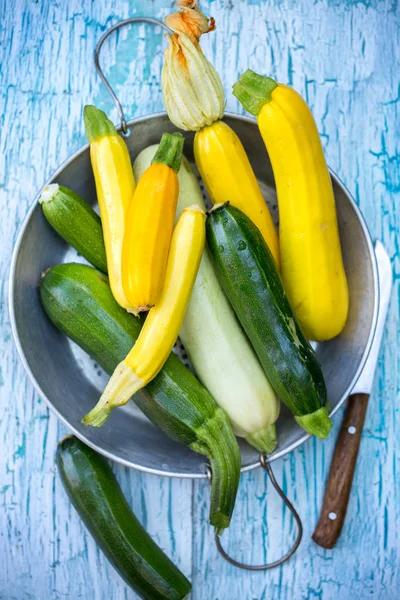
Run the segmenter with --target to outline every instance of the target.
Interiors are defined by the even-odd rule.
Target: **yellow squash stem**
[[[164,287],[158,304],[150,310],[136,343],[125,359],[117,366],[96,406],[82,419],[86,425],[101,426],[108,418],[112,409],[126,404],[132,395],[149,383],[160,371],[169,355],[177,339],[183,320],[197,274],[205,242],[205,214],[197,205],[184,210],[178,221],[173,233],[167,267]]]
[[[257,117],[257,122],[272,164],[278,197],[280,228],[281,273],[287,294],[301,328],[309,340],[324,341],[333,338],[343,330],[347,319],[349,301],[347,281],[342,258],[333,188],[315,121],[307,105],[298,93],[286,86],[248,70],[240,78],[234,86],[234,94],[248,111]]]
[[[171,121],[178,127],[184,130],[196,131],[194,146],[195,161],[213,203],[219,204],[228,201],[246,214],[259,228],[277,263],[279,266],[279,247],[278,236],[252,167],[239,137],[226,123],[221,122],[224,113],[225,99],[221,81],[214,67],[205,57],[199,45],[200,36],[215,28],[214,21],[206,18],[196,6],[196,0],[182,0],[177,3],[181,10],[167,17],[164,21],[174,33],[168,36],[169,44],[165,54],[162,76],[162,87],[165,106]]]
[[[121,266],[122,248],[125,225],[126,212],[135,190],[135,184],[132,167],[128,150],[124,140],[118,135],[114,126],[104,112],[94,106],[87,105],[84,109],[84,119],[86,135],[90,144],[90,153],[100,211],[104,237],[110,286],[115,299],[125,309],[132,308],[123,290]]]
[[[134,194],[127,213],[122,255],[122,273],[123,289],[131,307],[130,312],[137,314],[142,311],[147,311],[158,302],[162,291],[173,229],[179,190],[179,186],[177,173],[180,167],[184,138],[180,133],[169,134],[164,133],[151,165],[141,179]]]

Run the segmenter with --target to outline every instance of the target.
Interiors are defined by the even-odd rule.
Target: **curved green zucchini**
[[[107,274],[107,265],[101,220],[99,216],[86,201],[71,189],[55,184],[50,184],[43,189],[39,202],[46,218],[49,223],[65,241],[71,245],[87,260],[94,266],[103,272]]]
[[[68,436],[59,443],[56,456],[56,461],[63,485],[71,501],[90,533],[113,566],[130,587],[145,600],[181,600],[187,596],[191,589],[191,585],[189,581],[156,544],[142,526],[132,511],[124,496],[108,462],[101,456],[73,436]]]
[[[218,407],[209,393],[175,355],[171,354],[160,373],[134,399],[137,405],[149,419],[173,439],[186,445],[209,458],[212,472],[210,522],[219,530],[229,526],[239,482],[241,462],[239,449],[226,413]],[[129,352],[136,340],[143,322],[129,314],[115,302],[106,276],[93,268],[82,264],[62,264],[49,269],[41,280],[40,287],[41,301],[48,316],[57,327],[83,349],[110,374]]]
[[[254,348],[269,380],[278,395],[293,413],[299,425],[309,433],[325,439],[332,425],[326,406],[326,388],[321,368],[313,349],[302,333],[296,321],[285,292],[274,260],[259,230],[243,212],[228,204],[218,205],[209,213],[207,220],[207,239],[219,280]]]

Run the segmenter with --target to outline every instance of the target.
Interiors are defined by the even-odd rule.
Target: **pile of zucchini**
[[[84,118],[101,217],[74,191],[54,183],[44,188],[40,201],[49,224],[92,265],[66,264],[50,267],[39,282],[42,305],[52,322],[112,375],[96,406],[82,420],[88,426],[102,427],[114,409],[133,399],[146,416],[169,436],[209,458],[212,473],[210,520],[218,535],[230,524],[240,477],[240,454],[235,435],[243,437],[261,453],[272,453],[278,443],[275,424],[279,414],[279,398],[291,410],[297,423],[308,433],[324,440],[331,428],[324,377],[316,355],[308,340],[325,341],[339,334],[345,325],[348,309],[348,292],[341,252],[333,190],[316,126],[307,105],[293,89],[248,70],[234,86],[234,95],[256,118],[274,170],[280,217],[279,237],[242,143],[234,131],[222,121],[225,99],[218,74],[201,52],[199,38],[214,26],[193,3],[183,9],[165,19],[171,31],[162,76],[164,101],[171,120],[179,129],[195,131],[194,158],[213,205],[207,214],[199,183],[183,152],[183,135],[164,133],[159,144],[142,150],[132,166],[127,146],[105,114],[94,106],[85,106]],[[118,513],[127,515],[128,508],[103,461],[77,440],[65,440],[59,448],[58,463],[67,490],[91,531],[97,531],[98,541],[125,578],[136,560],[134,547],[121,559],[125,538],[141,529],[133,516],[127,516],[128,530],[115,538],[99,532],[99,522],[108,529],[110,501],[119,506]],[[188,591],[188,581],[163,557],[159,557],[160,571],[152,582],[162,590],[158,596],[138,574],[131,584],[148,598],[182,598]],[[171,352],[179,334],[190,359],[197,378]],[[105,495],[104,508],[92,514],[95,491]],[[139,532],[145,541],[141,551],[153,553],[152,542]]]

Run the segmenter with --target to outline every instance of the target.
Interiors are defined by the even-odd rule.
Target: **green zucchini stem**
[[[204,426],[196,430],[197,441],[191,444],[192,449],[207,455],[210,461],[212,475],[211,480],[211,493],[210,522],[216,529],[217,536],[221,534],[223,530],[229,526],[235,502],[240,477],[241,459],[239,448],[235,437],[232,431],[228,416],[223,409],[217,408],[213,417],[207,420]]]
[[[271,78],[260,75],[248,68],[240,77],[238,81],[233,86],[233,94],[241,103],[246,110],[257,117],[263,105],[271,101],[272,97],[271,95],[273,91],[278,85],[276,81]]]
[[[169,167],[178,173],[180,168],[182,156],[184,141],[183,135],[178,132],[174,133],[163,133],[157,150],[153,158],[152,163],[160,163]]]
[[[83,418],[82,422],[86,425],[90,425],[96,427],[102,426],[106,422],[114,408],[125,405],[134,394],[144,386],[145,382],[135,374],[131,367],[127,366],[125,361],[121,361],[116,367],[103,393],[94,408]]]
[[[245,437],[246,441],[260,452],[264,452],[268,454],[272,453],[275,449],[277,445],[277,436],[275,424],[271,424],[271,425],[252,434]]]
[[[112,135],[116,135],[116,128],[103,111],[92,105],[86,105],[84,108],[84,121],[86,137],[90,143],[102,137]]]
[[[328,407],[325,406],[320,408],[312,413],[306,415],[296,416],[295,417],[296,422],[309,434],[314,435],[321,439],[325,439],[329,433],[332,427],[332,422],[328,413]]]
[[[101,427],[108,419],[112,411],[113,407],[101,406],[97,405],[82,419],[82,423],[87,426],[89,425],[93,427]]]

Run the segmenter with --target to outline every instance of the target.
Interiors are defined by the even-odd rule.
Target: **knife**
[[[392,270],[389,256],[382,243],[378,240],[375,244],[375,254],[378,268],[379,286],[379,306],[376,330],[368,358],[357,382],[348,400],[348,405],[336,445],[329,474],[319,521],[312,537],[317,544],[330,550],[335,545],[340,535],[344,522],[357,459],[369,397],[372,389],[375,371],[387,314],[392,284]]]

